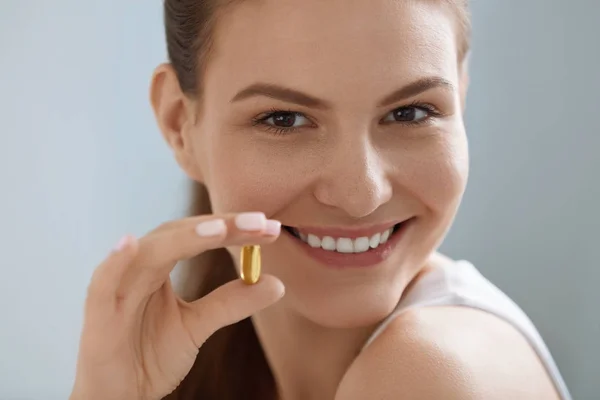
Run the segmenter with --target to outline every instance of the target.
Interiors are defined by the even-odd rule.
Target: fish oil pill
[[[261,269],[261,250],[259,245],[253,245],[251,246],[243,246],[241,250],[240,260],[241,268],[241,278],[245,283],[250,285],[257,283],[260,277]]]

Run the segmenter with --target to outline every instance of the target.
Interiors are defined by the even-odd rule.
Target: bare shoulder
[[[433,307],[410,311],[396,318],[374,342],[362,352],[347,372],[338,389],[336,400],[379,399],[383,400],[402,399],[489,400],[522,400],[537,399],[560,400],[552,383],[539,359],[524,337],[513,327],[495,316],[473,309],[453,307]]]

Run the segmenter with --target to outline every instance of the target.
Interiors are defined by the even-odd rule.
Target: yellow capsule
[[[257,283],[260,277],[261,269],[261,250],[259,245],[253,245],[251,246],[243,246],[241,250],[240,262],[241,266],[241,279],[247,284],[253,284]]]

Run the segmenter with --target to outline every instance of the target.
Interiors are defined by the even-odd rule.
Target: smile
[[[285,226],[284,228],[294,236],[306,243],[313,248],[320,248],[327,251],[333,251],[341,253],[363,253],[379,247],[387,242],[391,235],[399,229],[401,224],[397,224],[392,227],[370,236],[364,236],[356,238],[344,237],[321,236],[308,232],[304,232],[299,229]]]
[[[401,238],[414,218],[393,224],[381,225],[366,229],[337,229],[283,226],[284,230],[308,255],[324,264],[332,266],[353,266],[360,267],[377,265],[387,258]]]

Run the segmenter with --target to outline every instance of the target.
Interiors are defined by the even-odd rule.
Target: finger
[[[127,235],[121,239],[106,259],[94,270],[88,290],[88,297],[87,301],[96,303],[105,304],[115,300],[117,290],[120,284],[122,278],[129,265],[133,260],[138,252],[139,247],[137,239],[133,236]]]
[[[209,336],[222,327],[235,323],[252,315],[275,303],[283,297],[285,290],[283,283],[272,275],[263,275],[257,284],[251,285],[244,284],[241,280],[232,281],[216,289],[204,297],[186,305],[182,313],[183,322],[190,333],[196,345],[200,347]]]
[[[125,294],[136,286],[153,291],[160,287],[178,261],[188,259],[210,249],[247,244],[268,244],[276,240],[280,233],[281,225],[278,221],[267,220],[263,213],[244,213],[219,217],[215,216],[205,216],[185,219],[176,224],[172,224],[167,228],[159,229],[140,239],[138,253],[127,272],[119,291]]]
[[[140,252],[134,263],[144,264],[145,268],[149,266],[162,266],[193,257],[202,252],[210,249],[222,247],[249,244],[248,240],[258,241],[262,244],[270,243],[277,239],[280,232],[281,224],[276,221],[269,220],[261,213],[244,213],[221,216],[206,216],[183,219],[165,229],[160,229],[140,239]]]

